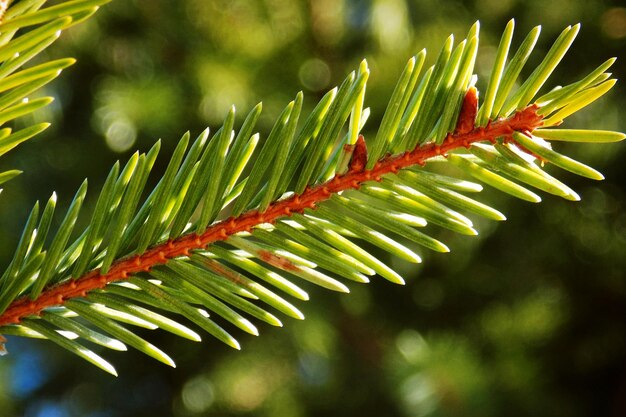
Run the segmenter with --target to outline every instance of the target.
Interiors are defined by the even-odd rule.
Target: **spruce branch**
[[[475,93],[470,92],[466,97],[457,130],[465,132],[449,134],[442,145],[430,143],[398,155],[384,157],[376,163],[372,169],[365,169],[367,158],[364,138],[359,136],[347,173],[334,176],[331,180],[307,189],[300,195],[296,194],[270,204],[265,211],[251,210],[236,217],[231,217],[213,224],[202,233],[189,233],[178,238],[153,246],[141,254],[116,261],[106,273],[94,270],[82,276],[47,288],[34,300],[24,297],[13,302],[0,317],[0,326],[19,323],[23,317],[38,315],[46,308],[63,305],[67,300],[78,297],[87,297],[90,291],[105,288],[107,284],[127,279],[137,273],[151,271],[153,267],[166,264],[171,259],[191,256],[192,251],[206,248],[214,242],[225,240],[239,232],[251,232],[255,227],[268,223],[273,223],[282,218],[291,216],[296,213],[302,214],[307,210],[315,210],[318,204],[344,191],[352,189],[358,190],[363,183],[370,181],[381,182],[384,175],[417,165],[422,166],[432,158],[446,154],[461,147],[468,148],[474,143],[484,141],[495,143],[497,138],[506,136],[508,143],[517,144],[512,135],[517,132],[530,133],[542,124],[542,118],[536,114],[536,106],[530,106],[508,118],[495,121],[485,126],[466,131],[466,119],[477,113],[471,103],[476,104]],[[288,269],[297,270],[299,266],[288,261],[281,266]],[[266,260],[271,259],[265,251]]]
[[[86,182],[81,186],[56,233],[49,231],[57,200],[54,194],[42,211],[36,203],[27,222],[14,257],[0,279],[0,334],[47,338],[114,375],[114,367],[80,342],[86,341],[121,351],[127,344],[169,365],[175,364],[167,354],[118,322],[154,329],[159,328],[197,342],[201,336],[171,315],[180,315],[231,347],[239,349],[239,342],[213,318],[217,317],[252,335],[260,333],[248,316],[278,327],[283,323],[268,307],[297,320],[305,317],[283,294],[305,301],[309,296],[293,279],[301,279],[338,292],[350,292],[340,278],[366,284],[375,274],[395,283],[404,284],[402,277],[359,245],[362,240],[410,262],[422,262],[414,247],[448,253],[448,247],[424,227],[430,224],[466,235],[477,235],[470,214],[503,221],[506,217],[496,209],[467,195],[483,190],[480,184],[437,171],[436,165],[454,166],[476,180],[530,203],[542,200],[530,187],[570,200],[579,200],[577,193],[545,171],[544,165],[553,165],[592,179],[603,179],[601,173],[552,149],[552,141],[589,142],[616,142],[626,137],[620,132],[565,129],[554,129],[562,120],[598,99],[616,83],[605,72],[615,60],[608,60],[578,82],[553,90],[533,101],[577,35],[580,26],[567,27],[526,82],[513,92],[514,85],[540,33],[534,28],[507,64],[514,23],[509,22],[502,37],[483,104],[479,104],[474,67],[478,46],[479,24],[472,25],[466,39],[456,45],[450,36],[432,66],[422,72],[426,50],[410,59],[400,77],[375,136],[366,140],[360,131],[370,111],[363,108],[369,71],[365,61],[338,87],[328,92],[301,124],[303,96],[300,92],[283,110],[262,147],[254,130],[262,105],[253,108],[237,132],[233,107],[221,127],[211,138],[207,129],[192,144],[188,133],[182,137],[156,187],[140,200],[160,148],[159,142],[146,154],[135,153],[123,167],[118,162],[111,169],[86,230],[73,231],[86,194]],[[42,23],[42,15],[34,15],[20,24]],[[49,233],[53,243],[45,247]]]

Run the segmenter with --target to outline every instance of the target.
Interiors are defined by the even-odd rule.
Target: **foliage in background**
[[[398,347],[403,343],[404,348],[399,350],[405,356],[404,363],[400,357],[400,368],[407,370],[407,361],[415,366],[414,374],[407,375],[390,375],[390,378],[400,378],[409,387],[417,381],[419,389],[397,392],[402,398],[403,393],[423,392],[425,397],[412,398],[406,397],[408,414],[413,410],[425,409],[424,413],[429,412],[428,404],[434,404],[430,410],[467,409],[462,406],[455,405],[455,401],[467,402],[471,398],[484,398],[479,402],[480,410],[488,410],[490,402],[494,410],[498,410],[498,400],[488,400],[493,397],[493,390],[501,390],[502,405],[517,397],[520,405],[531,406],[528,398],[541,397],[535,387],[545,381],[544,403],[560,404],[556,402],[554,392],[558,393],[560,384],[550,372],[558,372],[556,368],[546,374],[546,368],[537,365],[537,357],[546,357],[546,353],[542,356],[535,350],[524,346],[530,342],[532,346],[544,346],[543,343],[552,341],[555,359],[565,360],[561,358],[563,354],[556,341],[559,335],[567,340],[567,332],[562,332],[570,328],[575,336],[577,326],[587,329],[576,317],[586,317],[590,321],[588,311],[579,309],[587,304],[583,300],[591,296],[586,286],[593,284],[600,294],[607,294],[601,299],[607,302],[606,295],[613,294],[605,305],[620,306],[623,299],[623,278],[619,264],[624,232],[620,227],[619,212],[619,200],[613,196],[599,190],[592,194],[593,202],[585,203],[585,196],[582,208],[557,209],[557,214],[549,213],[550,209],[541,210],[541,215],[550,218],[542,219],[519,219],[515,234],[517,240],[513,242],[505,236],[500,236],[502,243],[496,241],[459,243],[469,248],[455,248],[458,264],[449,265],[445,262],[420,273],[422,277],[413,284],[414,300],[417,306],[424,310],[416,313],[414,305],[405,305],[399,298],[397,290],[389,289],[375,290],[371,293],[367,290],[363,290],[356,300],[346,299],[344,310],[332,306],[337,300],[331,300],[328,304],[320,302],[321,294],[316,295],[317,308],[337,311],[337,316],[358,317],[365,314],[370,318],[364,323],[371,323],[365,334],[372,333],[380,337],[371,336],[374,345],[383,345],[368,352],[363,352],[359,357],[370,358],[371,362],[361,363],[362,372],[373,381],[378,379],[376,375],[381,352],[391,355],[394,347],[387,342],[392,339],[393,330],[404,326],[422,331],[429,328],[438,331],[427,339],[435,351],[435,359],[438,350],[442,351],[440,363],[445,366],[447,357],[455,357],[464,366],[455,366],[454,369],[468,369],[466,375],[475,375],[464,380],[461,373],[456,378],[451,370],[443,372],[436,369],[438,361],[421,359],[404,353],[414,345],[420,347],[421,339],[409,333],[407,337],[398,340]],[[263,378],[266,374],[261,371],[255,383],[254,376],[248,377],[249,389],[238,391],[235,386],[220,395],[206,395],[207,390],[213,392],[219,384],[219,374],[224,378],[235,372],[236,368],[229,372],[215,373],[208,379],[199,377],[191,380],[184,390],[177,410],[191,409],[199,410],[203,405],[199,398],[212,398],[223,403],[222,407],[230,407],[233,413],[249,410],[266,410],[271,414],[271,407],[285,407],[291,410],[296,410],[302,407],[300,403],[306,403],[305,398],[296,392],[290,391],[288,387],[294,387],[285,381],[321,381],[319,390],[329,390],[338,389],[341,393],[348,390],[337,388],[341,381],[342,367],[346,375],[358,376],[358,372],[349,372],[351,361],[349,356],[344,356],[342,361],[337,360],[330,366],[326,366],[323,358],[341,357],[342,346],[350,350],[349,335],[359,329],[353,321],[348,320],[340,331],[333,331],[327,327],[304,324],[309,332],[317,336],[307,342],[306,338],[297,344],[305,348],[296,352],[309,352],[311,354],[297,353],[302,356],[300,362],[302,369],[295,373],[294,369],[276,372],[276,384],[266,384]],[[583,253],[603,247],[604,262],[589,261],[589,276],[593,270],[596,281],[578,280],[578,275],[554,272],[559,265],[565,270],[569,264],[568,259],[576,252],[569,252],[558,243],[558,233],[550,233],[547,238],[537,241],[537,236],[542,232],[526,230],[527,224],[535,223],[531,220],[543,222],[565,232],[575,242],[580,241],[578,251]],[[614,320],[605,320],[607,328],[603,333],[607,346],[611,346],[615,353],[613,358],[619,358],[620,335],[618,322]],[[478,249],[476,245],[483,245],[480,251],[487,254],[498,253],[498,259],[485,255],[484,261],[458,258],[462,251],[470,253],[472,249]],[[316,405],[326,411],[333,410],[340,415],[338,404],[333,402],[332,392],[322,391],[328,403],[325,410],[324,403],[312,403],[310,410],[315,410]],[[388,386],[380,387],[383,394],[379,400],[366,400],[377,404],[385,404],[385,398],[391,398],[397,380],[391,379]],[[589,149],[586,157],[598,158],[597,161],[607,163],[609,158],[617,158],[618,152],[610,152],[604,155],[595,149]],[[594,110],[605,114],[601,125],[611,129],[611,112],[615,113],[615,105],[608,105],[604,108]],[[458,386],[460,391],[464,385],[476,391],[455,397],[454,391],[446,397],[447,388]],[[548,256],[546,266],[536,265],[528,266],[528,259],[541,259]],[[590,348],[581,347],[582,352],[587,352],[604,339],[593,336]],[[579,217],[583,224],[574,223],[567,210],[582,211],[575,215]],[[356,395],[352,406],[362,410],[364,400]],[[453,329],[461,330],[457,336],[437,336],[439,332],[450,333]],[[548,316],[557,320],[547,320],[549,324],[541,334],[541,326],[537,326],[537,322],[544,323]],[[570,347],[571,343],[562,342],[566,353],[574,354],[575,350]],[[609,311],[592,311],[594,315],[619,313],[619,309],[615,312]],[[602,367],[602,363],[595,359],[588,359],[590,365]],[[265,369],[280,369],[279,365],[270,361]],[[385,316],[391,305],[398,315]],[[542,290],[547,281],[557,288]],[[288,53],[278,45],[275,54]],[[161,110],[156,109],[152,115],[152,119],[156,119]],[[183,130],[189,126],[182,122],[177,131]],[[344,399],[342,403],[349,409],[351,402]],[[412,401],[422,401],[422,408],[417,407]],[[459,337],[465,338],[469,337],[471,341],[459,342]],[[518,246],[507,251],[501,249],[512,245]],[[510,265],[520,265],[519,273]],[[575,368],[568,368],[560,372],[573,372]],[[488,226],[480,224],[481,232],[485,231]],[[474,295],[473,301],[466,298],[468,293]],[[388,68],[396,68],[400,65],[396,62]],[[165,387],[149,388],[156,392]],[[286,61],[292,63],[303,62],[294,59]],[[578,310],[572,309],[571,304],[580,306]],[[180,60],[171,59],[177,65],[181,65]],[[249,352],[254,356],[253,347],[251,343]],[[244,362],[241,369],[245,370],[249,367]],[[498,356],[489,353],[494,351],[502,353]],[[405,54],[399,52],[398,56],[403,60]],[[50,161],[58,162],[59,158],[52,157]],[[195,397],[191,394],[199,390],[200,394]],[[201,51],[205,44],[195,46]],[[68,175],[67,183],[72,181],[68,178],[80,174]],[[187,97],[181,91],[177,97]],[[452,351],[445,346],[457,346]],[[563,395],[573,395],[571,391],[566,391]],[[388,370],[394,368],[390,365],[383,368]],[[167,91],[156,87],[154,91]],[[611,243],[607,245],[598,245],[607,241]],[[501,271],[506,269],[507,273],[504,277]],[[145,99],[136,102],[142,103],[150,100]],[[576,294],[581,298],[576,304]],[[452,268],[446,275],[442,272]],[[159,6],[154,6],[154,10],[160,10]],[[382,75],[391,71],[380,71]],[[280,363],[284,365],[285,361],[280,358]],[[247,380],[242,376],[239,382]],[[464,268],[471,264],[469,271]],[[388,52],[388,47],[380,49]],[[367,94],[372,94],[373,86]],[[611,171],[607,171],[607,176],[611,176]],[[411,379],[412,375],[422,375]],[[27,199],[28,205],[33,199]],[[526,328],[521,323],[528,323]],[[445,378],[452,378],[448,383]],[[597,329],[593,326],[600,333],[603,328]],[[487,337],[481,336],[484,331]],[[382,114],[382,110],[374,113]],[[407,268],[400,264],[399,268]],[[363,340],[360,336],[355,340]],[[301,398],[294,402],[293,398]],[[100,163],[94,160],[90,163]],[[451,29],[445,28],[446,33]],[[254,392],[257,396],[255,403]],[[468,316],[467,312],[474,312]],[[368,387],[375,387],[374,383]],[[388,405],[394,402],[389,400]],[[183,99],[181,103],[188,102]],[[564,381],[569,378],[562,377]],[[190,112],[184,117],[189,117]],[[284,350],[289,354],[289,349]],[[67,387],[69,393],[71,388]]]

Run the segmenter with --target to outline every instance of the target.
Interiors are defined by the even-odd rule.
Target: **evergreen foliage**
[[[424,69],[426,50],[409,59],[394,90],[375,137],[366,140],[359,133],[370,112],[364,107],[369,70],[365,61],[336,88],[327,93],[310,114],[302,114],[303,96],[301,92],[283,109],[267,139],[254,132],[263,106],[257,105],[245,116],[238,130],[233,107],[219,130],[211,135],[208,129],[192,141],[189,132],[182,136],[155,188],[146,187],[160,149],[159,141],[146,153],[136,153],[124,164],[115,163],[99,193],[93,214],[81,210],[87,191],[86,180],[79,189],[56,230],[51,230],[57,200],[54,194],[42,209],[36,202],[27,221],[13,258],[0,278],[0,334],[49,339],[113,375],[116,369],[84,342],[123,351],[129,345],[172,367],[175,362],[162,350],[140,337],[130,326],[161,330],[198,342],[201,336],[187,325],[189,321],[232,348],[240,345],[227,329],[233,326],[255,336],[260,333],[251,318],[281,327],[281,314],[301,320],[304,316],[288,298],[309,299],[300,279],[335,291],[350,292],[343,280],[365,283],[376,274],[394,283],[405,283],[400,275],[367,251],[372,245],[410,262],[421,263],[424,249],[448,253],[439,229],[476,236],[472,215],[502,221],[505,214],[474,197],[485,184],[525,201],[541,202],[538,190],[570,200],[580,200],[577,193],[545,170],[550,164],[589,179],[602,180],[600,172],[554,150],[553,142],[617,142],[626,136],[616,131],[558,129],[562,120],[600,98],[616,83],[606,72],[615,60],[611,58],[579,81],[547,91],[546,82],[575,39],[580,25],[567,27],[524,83],[517,80],[539,36],[539,26],[529,33],[516,51],[510,51],[515,27],[511,19],[502,36],[484,98],[480,104],[474,68],[479,42],[479,23],[474,24],[460,43],[449,36],[432,66]],[[6,10],[0,27],[0,120],[3,124],[47,105],[51,98],[24,99],[73,63],[71,59],[54,60],[21,70],[21,66],[52,43],[62,30],[91,16],[107,0],[76,0],[41,9],[46,0],[22,0]],[[1,154],[45,129],[45,123],[14,132],[9,128],[0,129]],[[91,218],[85,230],[74,230],[79,216]],[[3,183],[20,172],[8,171],[0,174]]]

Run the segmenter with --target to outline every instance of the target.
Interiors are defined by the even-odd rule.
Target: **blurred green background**
[[[178,369],[168,368],[136,352],[106,353],[121,374],[116,380],[48,342],[10,338],[10,354],[0,360],[0,417],[234,416],[625,416],[626,410],[626,147],[623,143],[558,147],[602,171],[608,179],[600,184],[558,172],[582,197],[582,203],[570,203],[546,195],[542,204],[532,205],[486,191],[485,199],[507,214],[509,220],[501,225],[476,219],[480,237],[444,236],[452,254],[428,254],[420,267],[388,259],[408,280],[404,288],[377,279],[369,286],[352,285],[348,297],[309,287],[312,302],[298,304],[307,317],[303,323],[287,319],[282,330],[260,325],[261,337],[239,335],[244,349],[237,353],[207,337],[198,345],[158,332],[147,335],[176,359]],[[53,121],[53,127],[42,137],[25,144],[0,161],[0,168],[19,168],[26,172],[7,186],[0,199],[0,265],[7,265],[31,205],[56,190],[65,206],[84,177],[89,177],[91,190],[98,190],[115,159],[126,160],[135,149],[147,150],[156,139],[163,138],[162,165],[186,129],[197,135],[207,125],[216,130],[231,103],[243,114],[262,99],[265,109],[258,129],[266,135],[282,107],[302,89],[308,110],[365,57],[372,70],[365,103],[373,110],[364,134],[373,133],[407,57],[426,47],[431,61],[450,32],[461,38],[477,18],[481,21],[481,45],[478,61],[479,89],[484,89],[499,37],[508,19],[516,18],[515,46],[535,24],[544,27],[537,49],[543,54],[565,25],[582,22],[582,32],[548,86],[577,80],[612,55],[619,58],[612,71],[618,79],[626,75],[626,9],[621,1],[533,0],[418,1],[414,0],[183,0],[115,1],[87,22],[64,34],[46,57],[75,56],[79,61],[47,90],[57,101],[35,119]],[[625,130],[626,90],[622,81],[608,96],[566,122],[568,127]],[[526,75],[541,54],[535,54]]]

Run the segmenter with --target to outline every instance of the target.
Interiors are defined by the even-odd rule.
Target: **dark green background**
[[[404,288],[376,279],[368,286],[351,285],[352,295],[337,295],[309,286],[312,302],[297,304],[308,318],[303,322],[286,319],[283,330],[260,325],[261,337],[241,335],[243,350],[237,353],[209,338],[197,345],[157,331],[147,336],[175,358],[178,368],[172,370],[134,351],[120,354],[106,351],[121,376],[115,379],[47,342],[10,338],[9,355],[0,359],[0,416],[178,416],[626,416],[626,169],[624,144],[558,146],[602,171],[607,179],[600,184],[558,172],[584,199],[576,204],[546,196],[540,205],[518,202],[486,189],[484,199],[507,214],[508,221],[501,224],[475,219],[481,235],[476,238],[442,235],[453,251],[449,254],[427,254],[424,265],[416,266],[386,258],[408,281]],[[448,1],[376,0],[241,0],[114,1],[86,23],[67,32],[47,53],[46,59],[73,55],[79,61],[47,90],[57,101],[34,118],[53,121],[53,127],[40,138],[25,144],[0,161],[0,168],[19,168],[26,172],[6,186],[0,200],[0,264],[5,265],[14,249],[26,215],[35,200],[46,200],[54,189],[65,207],[84,176],[90,180],[90,205],[114,160],[126,160],[135,149],[147,150],[159,137],[164,140],[158,173],[181,135],[189,129],[195,136],[208,125],[215,131],[232,102],[242,115],[261,99],[265,105],[259,128],[266,135],[282,107],[303,89],[308,110],[365,57],[372,70],[365,103],[373,110],[364,134],[372,135],[405,60],[425,46],[431,60],[449,33],[462,38],[476,18],[481,21],[481,50],[478,57],[479,89],[483,89],[501,31],[509,18],[516,17],[515,46],[535,24],[544,26],[537,50],[543,54],[565,25],[582,22],[582,32],[547,87],[577,80],[612,55],[619,58],[612,70],[617,79],[626,75],[626,9],[618,1],[520,0]],[[625,130],[626,91],[620,82],[609,95],[566,122],[568,127]],[[542,54],[533,55],[526,76]]]

